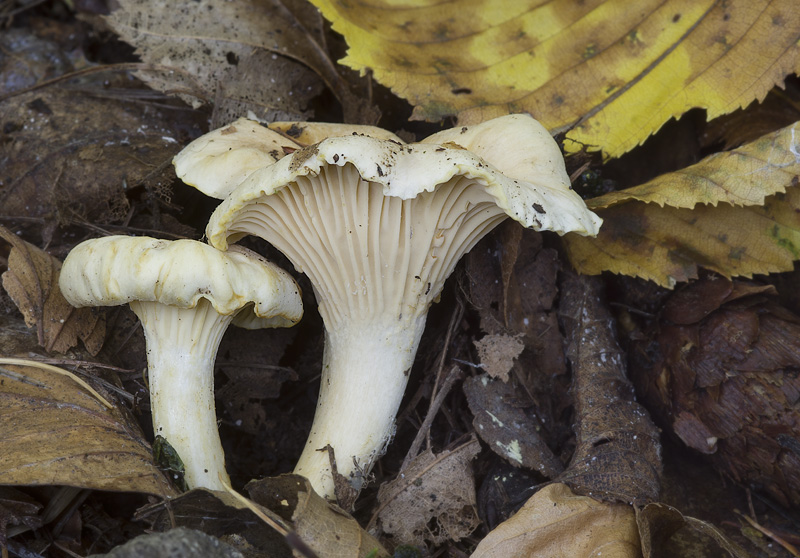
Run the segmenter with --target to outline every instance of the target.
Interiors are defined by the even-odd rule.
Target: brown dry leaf
[[[457,541],[471,534],[481,522],[475,510],[476,500],[474,480],[470,463],[480,451],[480,443],[474,438],[451,451],[444,451],[436,456],[430,449],[416,457],[398,478],[382,485],[378,493],[379,510],[377,514],[383,531],[394,536],[399,543],[422,545],[427,541],[437,545],[449,541]]]
[[[471,411],[474,415],[473,424],[480,438],[486,442],[493,451],[515,466],[521,466],[538,471],[547,478],[556,478],[563,470],[563,466],[539,435],[539,425],[525,414],[521,408],[511,403],[518,398],[513,386],[481,375],[466,379],[463,387]]]
[[[146,493],[161,497],[175,496],[175,492],[153,462],[151,450],[134,420],[124,408],[117,406],[109,408],[71,378],[35,367],[5,365],[0,370],[0,430],[3,434],[0,455],[0,478],[5,485],[65,485],[91,489]],[[100,392],[108,399],[108,393]]]
[[[169,197],[171,182],[167,165],[185,141],[190,122],[183,113],[178,124],[174,110],[134,97],[143,90],[104,92],[99,85],[96,89],[78,90],[49,88],[11,97],[0,104],[0,126],[5,136],[0,143],[0,158],[5,164],[0,179],[0,215],[48,218],[45,228],[83,218],[94,224],[103,224],[123,219],[130,208],[125,191],[143,185],[164,197]]]
[[[454,114],[466,125],[508,113],[529,112],[552,130],[568,129],[566,149],[579,152],[584,146],[615,158],[639,144],[669,120],[695,107],[706,108],[709,120],[760,100],[790,73],[800,71],[800,45],[797,40],[800,17],[795,0],[641,0],[633,6],[628,0],[571,0],[554,3],[542,0],[508,2],[493,0],[395,2],[375,0],[353,3],[346,0],[313,0],[336,30],[346,37],[350,49],[342,63],[363,72],[369,69],[378,81],[415,105],[414,117],[434,120]]]
[[[489,558],[499,556],[527,556],[533,558],[587,558],[601,556],[605,558],[634,558],[642,556],[634,509],[628,505],[601,503],[589,497],[574,495],[565,484],[551,484],[537,492],[516,514],[489,533],[477,547],[471,558]]]
[[[42,520],[38,515],[43,506],[26,494],[13,488],[0,486],[0,548],[5,548],[7,545],[7,529],[8,525],[19,525],[23,524],[31,529],[36,529],[42,526]]]
[[[572,366],[575,419],[576,449],[566,470],[558,480],[567,484],[577,493],[600,499],[643,505],[657,499],[660,489],[661,463],[659,431],[653,424],[646,409],[635,401],[633,388],[626,375],[625,355],[615,339],[613,318],[602,300],[602,289],[598,279],[569,273],[562,285],[560,312],[567,342],[567,354]]]
[[[356,520],[339,507],[329,503],[314,491],[306,479],[297,475],[282,475],[282,476],[251,481],[246,487],[253,501],[271,510],[294,524],[296,533],[308,546],[322,557],[329,558],[347,558],[384,557],[389,555],[376,539],[360,527]]]
[[[4,227],[0,225],[0,237],[12,245],[8,261],[8,269],[2,276],[2,285],[23,315],[28,326],[37,328],[39,343],[49,352],[53,351],[63,353],[78,344],[78,338],[83,342],[88,352],[93,355],[97,354],[102,346],[105,335],[105,314],[90,308],[76,309],[65,300],[58,287],[58,279],[62,263],[37,247],[23,240]]]
[[[496,335],[490,334],[474,342],[478,352],[482,368],[492,377],[507,382],[515,359],[521,354],[525,347],[521,338],[525,335],[522,333],[515,335],[500,334]]]
[[[106,19],[122,39],[136,47],[143,61],[161,67],[157,72],[139,72],[151,86],[161,91],[184,93],[182,97],[196,107],[213,101],[217,110],[222,106],[228,118],[216,116],[216,124],[223,125],[251,110],[259,117],[268,120],[304,120],[311,99],[320,93],[324,82],[345,106],[346,117],[357,118],[360,104],[349,90],[327,54],[322,20],[311,5],[298,0],[237,1],[201,0],[185,5],[163,0],[121,0],[120,7]]]

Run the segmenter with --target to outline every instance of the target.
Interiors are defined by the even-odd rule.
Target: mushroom
[[[213,379],[215,357],[223,334],[231,321],[244,328],[290,327],[302,317],[302,304],[298,286],[289,274],[250,250],[235,245],[226,253],[194,240],[167,241],[144,237],[111,236],[82,242],[67,255],[60,273],[59,285],[66,299],[74,306],[110,306],[128,303],[141,321],[146,340],[149,383],[154,432],[164,438],[178,453],[184,465],[186,483],[191,488],[200,487],[221,490],[228,480],[215,412]]]
[[[508,216],[533,229],[595,236],[601,221],[570,188],[561,153],[547,131],[535,119],[517,114],[470,127],[444,131],[416,145],[358,135],[327,138],[250,174],[219,206],[210,219],[206,232],[210,243],[221,250],[250,233],[267,240],[286,255],[298,271],[309,275],[326,329],[320,394],[311,433],[294,472],[306,476],[321,495],[334,497],[334,482],[328,454],[320,449],[332,446],[339,470],[358,489],[361,477],[384,451],[395,431],[394,423],[431,303],[437,298],[460,257]],[[195,186],[209,194],[209,186],[202,180]]]

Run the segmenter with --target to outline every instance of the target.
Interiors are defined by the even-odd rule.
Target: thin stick
[[[449,371],[445,379],[430,406],[423,422],[414,439],[400,468],[400,472],[404,471],[410,463],[418,454],[424,440],[427,436],[433,421],[454,383],[462,377],[462,372],[457,366],[453,366]]]
[[[0,364],[4,364],[22,366],[27,366],[56,373],[70,378],[82,387],[88,391],[102,403],[111,410],[114,406],[87,383],[71,372],[55,366],[33,360],[5,357],[0,357]]]
[[[250,500],[246,498],[233,489],[228,481],[220,474],[219,479],[226,491],[245,506],[263,521],[284,537],[288,545],[303,556],[307,558],[319,558],[312,549],[292,530],[284,524],[282,520],[278,519],[274,519],[263,512]]]

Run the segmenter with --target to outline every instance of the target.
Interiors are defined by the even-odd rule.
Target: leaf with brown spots
[[[49,352],[53,351],[63,353],[77,344],[80,338],[91,355],[97,354],[102,346],[105,335],[105,315],[90,308],[77,309],[71,306],[64,298],[58,286],[58,279],[62,263],[40,249],[26,242],[4,227],[0,226],[0,237],[12,245],[8,261],[8,269],[2,276],[2,285],[23,315],[28,326],[37,328],[39,343]]]
[[[529,112],[551,130],[568,130],[565,145],[568,151],[599,150],[614,158],[636,147],[669,120],[695,107],[704,108],[710,120],[760,100],[789,74],[800,71],[800,44],[797,39],[800,17],[795,0],[640,0],[633,5],[627,0],[568,0],[563,2],[482,0],[452,1],[428,0],[400,3],[381,0],[354,3],[344,0],[312,0],[346,39],[350,48],[342,63],[363,72],[370,70],[377,80],[414,105],[416,118],[434,120],[457,114],[460,123],[475,123],[508,113]]]

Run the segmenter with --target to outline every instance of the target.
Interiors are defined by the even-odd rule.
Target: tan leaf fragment
[[[605,558],[636,558],[642,556],[636,520],[633,508],[627,505],[602,503],[585,496],[576,496],[565,484],[551,484],[540,490],[512,517],[498,526],[483,539],[471,556],[473,558],[489,558],[499,556],[527,556],[533,558],[585,558],[601,556]]]
[[[174,490],[153,462],[151,450],[134,420],[124,408],[117,406],[110,409],[71,378],[38,368],[7,365],[0,368],[0,431],[4,433],[0,446],[0,478],[5,485],[65,485],[91,489],[144,493],[162,497],[175,496]]]
[[[519,333],[515,335],[497,334],[489,334],[474,342],[477,349],[482,367],[491,377],[507,382],[515,359],[520,355],[525,348],[522,338],[525,333]]]
[[[480,443],[473,439],[450,451],[444,451],[436,456],[430,449],[417,456],[398,478],[381,486],[378,494],[379,510],[377,514],[382,528],[387,533],[393,535],[398,542],[420,545],[427,541],[438,545],[450,540],[457,541],[471,534],[480,523],[475,507],[476,503],[475,486],[470,463],[480,451]],[[430,521],[435,521],[435,528],[431,530]]]
[[[296,475],[281,475],[281,476],[251,481],[246,487],[253,501],[271,510],[294,524],[297,536],[321,557],[340,558],[378,558],[390,555],[374,537],[361,528],[355,519],[336,505],[329,503],[315,492],[306,478]]]
[[[23,315],[28,326],[37,328],[39,343],[49,352],[53,351],[63,353],[77,345],[79,338],[84,344],[88,352],[93,355],[97,354],[102,346],[105,335],[105,314],[91,308],[77,309],[73,307],[65,300],[58,287],[58,279],[62,263],[37,247],[23,240],[4,227],[0,226],[0,237],[12,245],[8,261],[8,269],[2,276],[2,285]]]
[[[787,187],[796,185],[800,171],[800,128],[797,122],[737,148],[708,156],[698,163],[678,171],[662,175],[644,184],[623,190],[612,192],[587,201],[587,205],[593,209],[600,209],[630,201],[638,201],[679,208],[692,208],[700,204],[716,205],[721,202],[737,206],[763,205],[766,197],[785,192]]]

